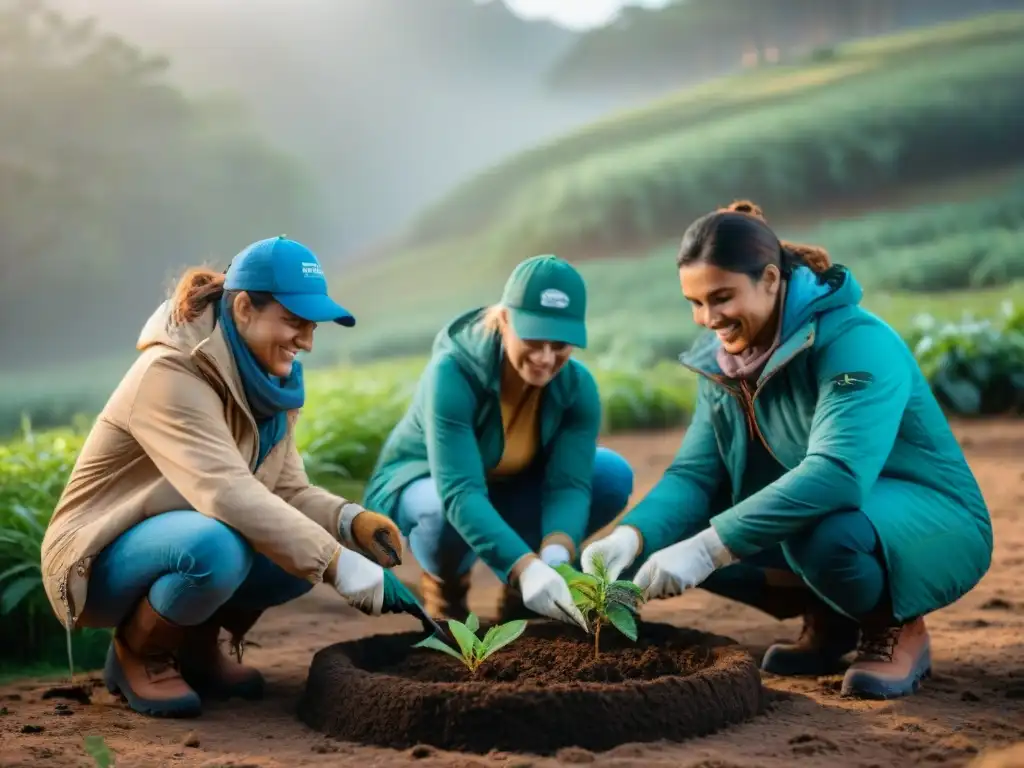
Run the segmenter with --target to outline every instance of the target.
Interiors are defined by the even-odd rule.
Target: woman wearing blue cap
[[[228,659],[218,651],[218,631],[226,628],[240,650],[242,638],[265,609],[297,598],[323,579],[358,609],[372,615],[409,608],[411,596],[386,569],[401,559],[401,539],[392,520],[310,484],[294,441],[295,420],[304,400],[302,367],[295,356],[310,349],[318,322],[354,326],[354,317],[330,298],[318,258],[300,243],[281,236],[254,243],[235,257],[225,275],[207,269],[190,269],[146,324],[136,345],[140,354],[97,418],[50,522],[42,546],[43,583],[56,615],[67,627],[116,627],[104,674],[108,688],[123,695],[135,711],[162,716],[198,715],[202,697],[260,696],[264,681],[258,671]]]
[[[990,517],[977,482],[910,349],[888,325],[859,306],[863,292],[850,271],[832,263],[822,249],[780,242],[757,207],[743,201],[700,218],[685,232],[678,258],[681,285],[698,324],[710,330],[682,359],[701,379],[695,414],[676,457],[662,479],[608,536],[590,545],[581,557],[585,571],[599,554],[616,575],[636,561],[643,563],[633,580],[653,597],[673,596],[696,586],[753,605],[781,618],[804,614],[804,630],[798,641],[768,648],[761,667],[779,675],[820,675],[838,672],[843,655],[857,652],[841,686],[845,695],[887,699],[912,693],[931,669],[930,639],[922,617],[959,599],[976,585],[990,566],[993,539]]]
[[[471,567],[478,557],[506,584],[501,618],[521,614],[522,605],[537,614],[586,626],[555,566],[574,559],[583,538],[611,521],[625,506],[632,491],[633,475],[629,465],[615,453],[597,446],[602,413],[596,384],[588,369],[571,357],[574,349],[586,348],[586,288],[582,277],[568,262],[546,254],[520,262],[508,279],[500,304],[463,313],[440,331],[411,405],[386,442],[367,487],[366,503],[396,519],[424,573],[422,582],[426,611],[437,617],[464,618]]]

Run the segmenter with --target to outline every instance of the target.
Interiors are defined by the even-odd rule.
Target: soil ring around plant
[[[520,639],[493,654],[472,677],[459,661],[437,651],[412,648],[423,633],[383,635],[327,646],[314,655],[297,712],[302,723],[335,739],[400,749],[426,743],[440,749],[478,753],[496,750],[544,755],[571,746],[600,752],[628,742],[681,741],[748,720],[765,712],[767,696],[754,658],[729,638],[659,623],[641,623],[635,645],[609,627],[602,630],[600,659],[594,659],[593,638],[563,624],[541,621],[530,624]]]

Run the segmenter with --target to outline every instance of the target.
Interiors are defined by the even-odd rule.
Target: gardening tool
[[[395,577],[395,581],[399,588],[406,593],[406,601],[413,606],[409,613],[420,619],[426,631],[431,631],[435,634],[444,642],[455,648],[459,647],[449,632],[430,616],[415,595]],[[387,533],[383,528],[374,534],[374,539],[386,552],[394,560],[400,564],[400,560],[395,552],[388,542]]]
[[[425,630],[431,631],[447,644],[456,649],[460,648],[447,629],[443,627],[428,614],[418,600],[413,603],[415,603],[415,609],[413,614],[423,622]]]
[[[392,566],[401,565],[401,559],[398,553],[391,545],[387,529],[383,528],[379,528],[373,535],[373,539],[390,559]]]

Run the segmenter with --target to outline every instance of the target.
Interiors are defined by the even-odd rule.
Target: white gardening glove
[[[518,586],[525,607],[541,615],[568,623],[574,622],[587,632],[588,627],[585,619],[575,604],[565,580],[551,567],[538,559],[533,559],[519,577]]]
[[[632,563],[639,551],[641,542],[636,530],[629,526],[619,526],[613,530],[611,534],[588,545],[581,554],[581,566],[584,573],[593,574],[593,562],[596,554],[602,558],[610,579],[615,580],[623,570]]]
[[[555,543],[547,545],[542,548],[540,552],[540,557],[543,562],[549,566],[554,567],[562,564],[567,563],[571,560],[571,555],[568,549],[563,545]]]
[[[635,584],[646,592],[648,599],[674,596],[700,584],[716,570],[738,560],[726,548],[713,527],[709,527],[702,532],[690,538],[656,552],[642,566],[633,580]]]
[[[357,609],[369,615],[377,616],[381,615],[384,595],[384,568],[353,550],[342,547],[337,560],[333,584],[338,593]]]

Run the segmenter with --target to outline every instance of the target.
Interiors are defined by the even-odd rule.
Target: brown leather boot
[[[818,676],[839,672],[842,657],[854,650],[857,645],[859,626],[856,622],[836,612],[822,602],[815,599],[810,602],[805,613],[802,631],[796,643],[777,643],[768,648],[762,660],[761,670],[782,676]]]
[[[470,584],[470,573],[450,579],[438,579],[425,572],[421,575],[421,589],[424,608],[431,617],[437,620],[442,620],[451,618],[460,621],[464,621],[469,613],[467,602],[468,592]]]
[[[185,635],[180,657],[182,675],[201,695],[224,700],[235,697],[251,700],[259,699],[263,696],[264,679],[258,669],[241,664],[243,638],[261,616],[262,611],[243,612],[222,607],[211,619],[201,625],[189,628]],[[219,634],[222,627],[230,633],[235,660],[221,652],[219,644]]]
[[[841,695],[875,699],[891,699],[909,695],[917,691],[921,681],[931,673],[930,638],[922,617],[906,623],[867,621],[863,624],[856,658],[845,674],[841,690]]]
[[[123,696],[131,708],[139,713],[161,717],[195,717],[201,713],[201,701],[198,695],[185,681],[179,671],[176,657],[186,630],[168,621],[155,612],[147,598],[142,599],[134,612],[116,631],[108,652],[104,673],[106,687],[113,694]]]

